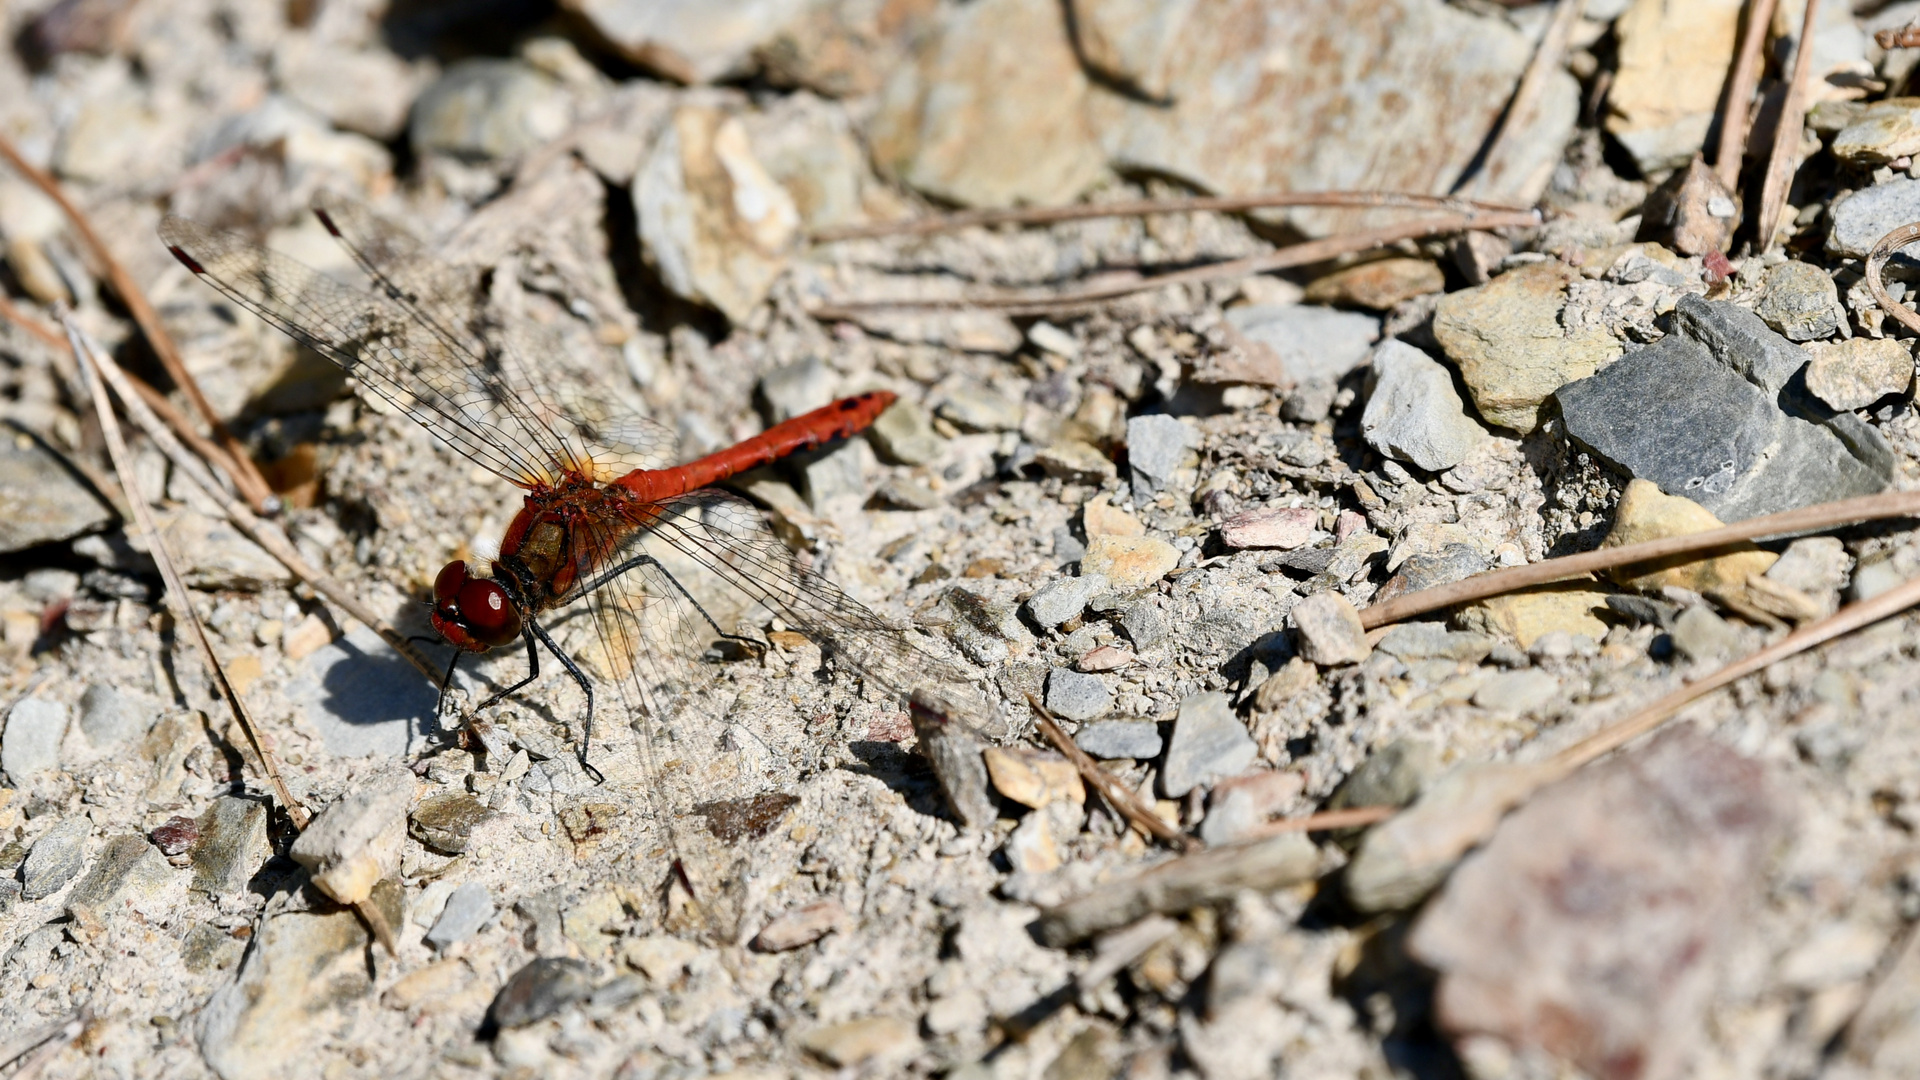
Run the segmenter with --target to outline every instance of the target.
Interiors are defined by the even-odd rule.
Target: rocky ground
[[[1863,261],[1882,234],[1920,217],[1920,98],[1904,97],[1918,49],[1879,46],[1920,4],[1819,3],[1798,166],[1773,244],[1755,244],[1751,221],[1805,4],[1782,0],[1766,45],[1750,159],[1731,184],[1710,168],[1742,4],[1596,0],[1557,25],[1554,5],[1464,0],[741,0],[735,3],[44,0],[0,8],[0,134],[57,179],[157,311],[214,408],[268,468],[293,545],[402,634],[422,634],[435,573],[499,540],[521,494],[176,265],[153,232],[164,212],[239,231],[347,281],[360,272],[305,208],[323,190],[362,202],[420,236],[576,408],[652,416],[692,458],[846,394],[885,388],[901,398],[862,438],[734,480],[793,556],[980,681],[953,712],[916,712],[778,611],[694,581],[714,617],[766,644],[691,665],[701,689],[669,718],[603,691],[586,771],[581,690],[559,669],[469,723],[466,709],[525,670],[516,650],[466,664],[442,713],[432,681],[251,541],[143,435],[124,483],[153,505],[229,677],[270,739],[294,796],[323,815],[296,837],[117,498],[99,424],[65,354],[34,333],[62,303],[134,373],[171,387],[85,237],[22,174],[0,169],[1,289],[26,320],[0,319],[0,681],[0,1066],[23,1076],[938,1075],[957,1077],[1867,1077],[1920,1070],[1917,627],[1902,616],[1773,666],[1688,708],[1668,730],[1531,793],[1464,861],[1389,827],[1262,834],[1270,818],[1405,804],[1443,817],[1666,692],[1920,571],[1920,546],[1901,520],[1501,596],[1390,628],[1363,629],[1368,605],[1498,568],[1916,484],[1913,334],[1871,295]],[[1452,194],[1541,210],[1535,226],[1445,233],[1273,273],[1231,273],[1015,315],[940,301],[1132,281],[1403,221],[1423,211],[1291,207],[833,239],[832,231],[960,209],[1332,189]],[[1118,785],[1195,843],[1186,855],[1129,821],[1034,730],[1034,694]],[[552,624],[601,685],[629,685],[586,617]],[[1508,108],[1539,41],[1563,30],[1564,53]],[[1885,270],[1894,302],[1917,280],[1899,256]]]

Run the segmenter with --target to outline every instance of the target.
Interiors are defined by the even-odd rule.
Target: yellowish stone
[[[1129,593],[1143,589],[1160,580],[1178,564],[1179,553],[1171,544],[1153,537],[1131,536],[1097,536],[1091,540],[1081,561],[1081,574],[1103,573],[1118,592]]]
[[[1503,635],[1516,641],[1522,649],[1529,648],[1541,636],[1557,630],[1586,635],[1596,641],[1604,637],[1608,627],[1594,613],[1606,606],[1606,594],[1579,582],[1568,582],[1547,585],[1484,600],[1463,610],[1455,619],[1461,629]]]
[[[1744,543],[1731,552],[1706,558],[1691,554],[1615,570],[1610,575],[1624,585],[1651,592],[1671,584],[1704,594],[1725,594],[1731,591],[1744,592],[1748,578],[1764,574],[1779,557]],[[1702,532],[1721,527],[1723,523],[1708,510],[1686,497],[1667,495],[1649,481],[1637,479],[1629,483],[1617,507],[1614,526],[1602,545],[1610,547]]]

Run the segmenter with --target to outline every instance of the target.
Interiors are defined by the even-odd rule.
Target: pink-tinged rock
[[[1413,928],[1409,953],[1441,973],[1435,1001],[1438,1024],[1455,1039],[1484,1036],[1556,1055],[1598,1080],[1667,1080],[1686,1075],[1721,975],[1720,960],[1748,924],[1743,916],[1756,897],[1766,862],[1792,817],[1762,766],[1685,728],[1545,789],[1504,821],[1485,848],[1462,864]]]
[[[1289,550],[1303,546],[1310,542],[1318,526],[1319,510],[1310,508],[1277,508],[1271,507],[1245,511],[1227,519],[1221,526],[1222,541],[1229,547],[1239,549],[1256,548]]]
[[[1136,656],[1130,649],[1108,645],[1098,647],[1083,655],[1076,663],[1076,670],[1087,673],[1095,673],[1116,670],[1135,662]]]

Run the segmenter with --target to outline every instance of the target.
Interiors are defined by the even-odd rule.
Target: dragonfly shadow
[[[901,796],[915,813],[931,817],[947,817],[947,812],[934,772],[924,758],[906,751],[898,743],[878,740],[857,740],[846,745],[848,750],[859,762],[842,766],[846,771],[876,779]]]
[[[369,629],[358,628],[313,653],[287,686],[287,698],[304,708],[307,720],[320,733],[328,751],[336,756],[401,755],[422,739],[437,733],[438,688]]]

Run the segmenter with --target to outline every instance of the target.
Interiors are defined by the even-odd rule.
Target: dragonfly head
[[[435,580],[432,624],[452,644],[465,651],[481,652],[510,643],[520,635],[523,621],[518,609],[506,589],[496,580],[474,576],[466,562],[457,560],[444,567]]]

